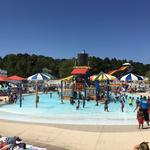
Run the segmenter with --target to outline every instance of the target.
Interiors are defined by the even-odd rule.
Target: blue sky
[[[112,58],[115,57],[119,59],[129,59],[146,63],[150,63],[150,0],[0,0],[0,55],[3,56],[10,53],[19,53],[40,54],[57,58],[71,58],[76,56],[83,48],[92,56],[95,56],[103,58],[108,57]]]

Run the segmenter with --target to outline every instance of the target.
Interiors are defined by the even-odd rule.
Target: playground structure
[[[88,79],[90,79],[90,75],[89,72],[90,68],[88,65],[88,54],[84,52],[79,54],[78,55],[78,59],[75,63],[75,65],[71,73],[71,76],[65,78],[61,80],[61,98],[64,99],[71,99],[69,98],[78,99],[93,99],[97,101],[100,99],[100,88],[99,81],[93,82]],[[105,81],[101,82],[101,89],[106,90],[106,85]],[[108,87],[107,90],[108,92]],[[104,87],[105,85],[105,89]]]
[[[83,98],[91,100],[96,100],[97,104],[99,100],[102,101],[104,100],[104,96],[106,93],[106,99],[109,99],[109,81],[110,79],[105,78],[106,74],[102,72],[97,76],[99,76],[97,80],[93,81],[91,81],[85,76],[88,75],[88,70],[91,68],[76,67],[78,68],[74,68],[74,70],[70,73],[73,75],[66,78],[65,78],[61,81],[62,85],[61,84],[62,89],[61,87],[62,98],[66,99],[70,99],[71,97],[74,99],[83,99]],[[84,74],[83,74],[82,70],[86,70]],[[103,76],[104,78],[101,77]]]
[[[65,78],[61,80],[61,98],[64,99],[71,99],[69,98],[77,99],[97,100],[96,101],[98,104],[98,101],[103,99],[108,100],[109,100],[109,93],[110,89],[114,89],[122,85],[121,83],[117,84],[114,81],[112,84],[113,78],[112,80],[108,78],[108,76],[113,77],[112,75],[115,74],[119,73],[123,74],[129,72],[133,69],[130,63],[126,63],[124,64],[118,69],[110,71],[109,74],[106,74],[102,72],[98,74],[96,80],[90,80],[90,76],[89,72],[90,68],[88,62],[88,54],[84,51],[83,53],[79,53],[78,55],[78,59],[76,61],[70,76]]]
[[[78,54],[78,58],[75,62],[75,65],[71,73],[71,76],[68,77],[61,80],[61,97],[66,99],[70,99],[70,97],[73,97],[74,99],[79,98],[87,97],[87,94],[92,94],[88,92],[88,80],[90,67],[88,65],[88,54],[83,51],[83,52]]]

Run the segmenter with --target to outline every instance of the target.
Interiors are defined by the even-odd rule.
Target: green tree
[[[59,69],[59,76],[60,78],[65,77],[70,75],[72,70],[73,70],[74,62],[72,59],[68,59],[67,61],[67,59],[63,59],[61,62]]]
[[[17,70],[16,72],[16,68],[17,60],[18,60],[16,55],[14,54],[8,54],[10,55],[6,55],[3,59],[3,69],[7,70],[8,71],[8,75],[11,75],[16,74]]]
[[[73,69],[74,64],[75,66],[75,60],[74,58],[70,59],[55,59],[49,56],[38,55],[32,54],[34,55],[24,54],[8,54],[10,55],[6,55],[4,58],[0,57],[0,68],[8,71],[8,75],[15,75],[13,74],[19,75],[25,77],[27,77],[33,74],[40,72],[42,72],[42,69],[46,68],[51,71],[51,74],[58,78],[63,77],[69,76],[71,72]],[[127,60],[119,60],[115,58],[109,59],[111,58],[106,57],[105,59],[102,59],[98,57],[92,56],[90,56],[89,59],[89,64],[91,68],[90,73],[91,74],[97,74],[101,72],[102,71],[107,73],[112,70],[117,69],[121,67],[123,63],[127,62]],[[145,64],[138,62],[129,61],[133,67],[133,73],[136,73],[140,75],[144,75],[147,74],[147,71],[150,70],[150,64]],[[114,75],[120,76],[122,73],[123,72],[119,72]]]

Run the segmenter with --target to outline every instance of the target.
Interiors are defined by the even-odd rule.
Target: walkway
[[[5,121],[1,120],[0,123],[0,134],[4,136],[10,136],[14,135],[18,136],[23,139],[23,141],[33,144],[39,146],[44,146],[48,148],[50,150],[63,150],[61,149],[68,150],[132,150],[134,146],[135,145],[144,141],[144,140],[150,142],[150,128],[142,129],[138,130],[136,126],[88,126],[56,125],[46,125],[32,124],[13,122]]]

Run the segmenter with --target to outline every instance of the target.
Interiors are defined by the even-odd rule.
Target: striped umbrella
[[[38,81],[49,80],[51,78],[49,76],[42,73],[39,73],[35,74],[27,78],[27,80],[34,81]]]
[[[90,80],[94,81],[97,80],[101,81],[112,80],[117,80],[117,78],[111,75],[107,74],[103,72],[99,73],[98,75],[94,75],[90,77]]]
[[[144,80],[144,78],[142,76],[133,74],[132,73],[128,73],[130,74],[125,75],[119,79],[121,80],[119,81],[135,81]]]
[[[42,73],[38,73],[36,74],[35,74],[27,78],[27,80],[34,81],[36,82],[36,91],[35,89],[36,95],[35,101],[36,103],[36,108],[38,108],[39,97],[38,94],[38,81],[40,81],[49,80],[50,78],[50,77]]]

